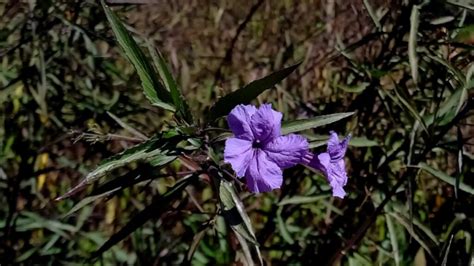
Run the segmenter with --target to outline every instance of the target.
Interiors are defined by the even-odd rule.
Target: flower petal
[[[347,174],[345,170],[345,165],[344,160],[340,160],[336,163],[330,163],[329,167],[328,168],[327,177],[333,191],[333,196],[337,196],[338,197],[343,198],[345,194],[345,192],[343,188],[346,184],[348,179]]]
[[[346,152],[349,141],[351,137],[351,135],[346,136],[342,141],[339,141],[338,135],[335,131],[331,131],[327,146],[327,150],[331,157],[331,161],[336,161],[342,159],[344,156]]]
[[[332,191],[333,193],[331,194],[335,197],[338,197],[342,199],[345,197],[346,193],[342,186],[336,183],[331,183]]]
[[[226,140],[224,154],[224,161],[231,164],[232,168],[236,173],[237,177],[243,177],[252,159],[253,155],[252,143],[250,141],[237,138],[230,138]]]
[[[345,163],[343,159],[341,159],[335,162],[332,162],[331,157],[329,153],[322,153],[316,156],[313,156],[313,158],[308,165],[311,167],[316,169],[323,173],[326,177],[331,186],[333,192],[333,196],[343,198],[346,194],[343,188],[346,185],[348,177],[345,168]]]
[[[260,107],[257,111],[252,117],[250,122],[254,137],[257,140],[264,144],[281,135],[281,127],[282,113],[276,111],[272,109],[271,104],[265,104],[260,106]]]
[[[233,133],[234,133],[235,137],[248,140],[253,140],[254,138],[251,128],[250,124],[251,118],[257,111],[255,107],[251,105],[239,105],[234,107],[227,117],[228,124]]]
[[[283,180],[282,171],[276,164],[268,159],[266,153],[261,150],[254,150],[254,155],[247,170],[245,177],[246,177],[246,182],[249,190],[255,193],[268,192],[274,189],[280,188],[282,184]]]
[[[311,160],[307,165],[321,172],[325,175],[327,176],[327,170],[330,164],[330,155],[327,153],[322,153],[318,155],[314,154],[314,155]]]
[[[269,160],[273,161],[275,163],[281,168],[285,169],[293,166],[303,161],[303,159],[309,148],[307,139],[300,135],[290,134],[286,136],[281,136],[274,139],[265,145],[263,149],[267,154]]]

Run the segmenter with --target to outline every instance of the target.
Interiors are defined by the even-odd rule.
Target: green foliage
[[[191,124],[193,123],[193,118],[186,101],[184,100],[182,95],[175,80],[172,75],[170,69],[169,69],[165,60],[161,54],[149,44],[149,50],[151,54],[156,67],[161,78],[165,86],[170,92],[173,102],[176,107],[179,117],[182,117],[187,122]]]
[[[144,93],[149,100],[154,105],[159,106],[170,111],[174,111],[175,109],[171,102],[176,100],[170,94],[159,80],[152,66],[133,38],[110,8],[102,2],[106,16],[111,25],[118,42],[120,46],[124,51],[128,58],[135,68],[141,80]],[[173,91],[171,93],[176,94]]]
[[[296,64],[291,66],[275,72],[263,78],[256,80],[241,88],[219,99],[211,108],[209,112],[209,120],[212,121],[222,116],[226,115],[236,106],[240,104],[247,104],[249,103],[264,91],[273,87],[282,80],[292,73],[300,64]]]
[[[354,114],[352,111],[348,113],[341,113],[319,116],[315,117],[306,119],[299,120],[287,122],[282,124],[282,134],[287,134],[324,126],[333,123],[350,116]]]
[[[315,11],[312,1],[267,2],[250,7],[237,3],[192,2],[154,5],[114,5],[114,9],[88,0],[75,3],[34,1],[11,3],[0,9],[0,192],[0,264],[163,264],[224,265],[228,264],[363,265],[468,265],[472,259],[472,242],[473,164],[472,133],[474,72],[470,4],[465,1],[394,1],[383,6],[367,0],[357,4],[341,2]],[[284,114],[283,134],[298,132],[307,137],[314,152],[325,151],[329,130],[352,135],[345,166],[349,169],[348,195],[343,201],[332,197],[327,180],[311,169],[299,166],[285,170],[282,189],[259,195],[251,194],[222,159],[223,143],[231,134],[221,119],[237,104],[270,102]],[[148,53],[144,53],[132,35],[140,36],[148,44]],[[220,89],[241,88],[220,97]],[[239,15],[249,8],[246,19]],[[242,80],[255,80],[245,86]],[[320,20],[330,16],[331,22]]]

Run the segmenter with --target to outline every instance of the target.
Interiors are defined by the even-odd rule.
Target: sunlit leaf
[[[105,13],[119,44],[136,70],[142,84],[145,96],[149,99],[152,104],[174,112],[175,108],[172,104],[172,99],[170,93],[160,82],[157,75],[148,61],[148,60],[138,45],[119,19],[109,7],[102,2]]]
[[[354,114],[354,112],[348,112],[346,113],[338,113],[326,115],[319,116],[311,118],[299,120],[288,122],[284,122],[282,125],[282,134],[287,134],[305,130],[319,127],[333,123],[350,116]]]
[[[109,158],[101,162],[96,169],[88,174],[80,183],[60,197],[55,200],[61,200],[74,194],[83,189],[103,176],[104,176],[115,169],[119,168],[136,161],[141,161],[150,162],[151,165],[156,166],[160,166],[169,163],[175,159],[178,154],[174,149],[180,138],[179,136],[168,138],[163,138],[160,136],[156,136],[148,140]]]

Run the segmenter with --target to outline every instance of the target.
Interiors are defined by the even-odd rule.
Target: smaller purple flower
[[[345,169],[345,165],[344,158],[351,135],[346,136],[342,141],[339,141],[338,134],[331,130],[327,146],[327,152],[316,155],[310,155],[311,160],[307,164],[312,167],[322,172],[326,177],[332,188],[333,196],[343,198],[346,194],[343,188],[346,185],[348,177]]]
[[[308,150],[308,144],[307,139],[299,135],[291,134],[284,136],[281,135],[281,125],[282,113],[276,111],[272,109],[270,104],[265,104],[257,108],[251,105],[238,105],[231,111],[227,118],[228,124],[235,136],[226,140],[224,154],[224,158],[225,162],[230,163],[237,176],[245,178],[249,190],[256,193],[267,192],[281,187],[283,179],[282,170],[293,166],[303,161],[303,159]]]

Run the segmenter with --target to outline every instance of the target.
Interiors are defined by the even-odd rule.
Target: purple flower
[[[251,105],[238,105],[231,111],[227,118],[228,124],[235,136],[230,138],[225,142],[224,158],[225,162],[230,163],[233,169],[238,177],[245,177],[247,185],[250,191],[257,193],[270,191],[281,187],[283,179],[282,173],[282,169],[291,167],[301,162],[308,150],[308,144],[307,139],[299,135],[291,134],[284,136],[281,135],[281,125],[282,113],[273,110],[270,104],[264,104],[258,109]]]
[[[345,167],[344,157],[351,135],[346,136],[342,141],[339,141],[337,133],[331,131],[327,146],[327,152],[316,155],[316,154],[311,156],[308,165],[322,172],[326,177],[331,186],[333,191],[333,195],[340,198],[344,197],[346,193],[343,188],[346,184],[348,179]]]

